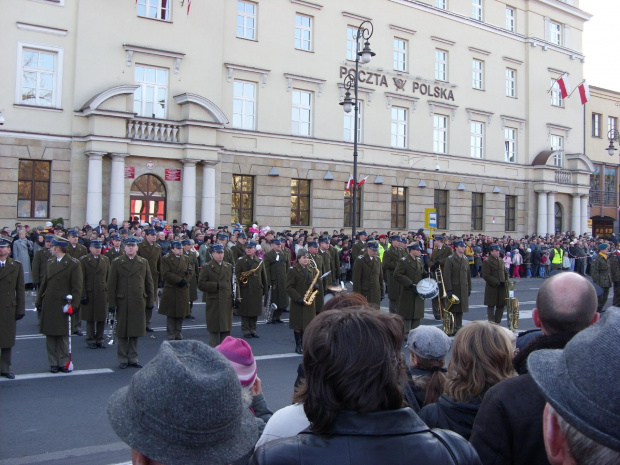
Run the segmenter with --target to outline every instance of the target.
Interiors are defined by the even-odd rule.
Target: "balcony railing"
[[[560,170],[556,170],[555,173],[555,181],[560,184],[571,184],[571,173],[570,171]]]
[[[591,205],[598,205],[617,206],[617,193],[610,191],[600,191],[590,190],[589,199]]]
[[[178,134],[179,136],[179,125],[170,122],[145,119],[131,119],[127,121],[127,138],[134,139],[158,142],[166,142],[179,143]]]

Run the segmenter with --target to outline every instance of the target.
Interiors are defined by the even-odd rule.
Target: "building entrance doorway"
[[[161,220],[166,220],[166,206],[167,194],[165,185],[159,177],[151,174],[145,174],[137,178],[132,184],[130,192],[130,215],[132,220],[138,219],[139,223],[150,223],[152,218],[155,216]]]

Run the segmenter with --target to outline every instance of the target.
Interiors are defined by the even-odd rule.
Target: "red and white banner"
[[[578,86],[578,89],[582,105],[589,101],[590,99],[590,95],[589,86],[585,80]]]
[[[367,176],[361,180],[358,184],[358,188],[361,188],[364,183],[365,183],[368,178],[368,176]]]
[[[568,97],[571,92],[570,85],[568,81],[568,75],[569,74],[565,73],[555,82],[557,82],[560,88],[562,100]]]
[[[350,177],[347,183],[346,182],[345,190],[347,191],[351,190],[352,187],[354,182],[352,175],[350,175]]]

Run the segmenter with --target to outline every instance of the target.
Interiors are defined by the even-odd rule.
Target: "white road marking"
[[[17,374],[15,380],[11,380],[4,378],[5,377],[0,378],[0,382],[14,382],[18,380],[42,379],[47,378],[61,378],[69,376],[77,376],[86,375],[101,374],[114,373],[114,370],[107,368],[102,369],[75,370],[70,373],[60,373],[54,374],[50,372],[42,373],[21,374]]]
[[[280,359],[285,358],[302,357],[302,355],[294,353],[285,353],[283,354],[276,354],[270,355],[254,356],[255,360],[265,360]]]

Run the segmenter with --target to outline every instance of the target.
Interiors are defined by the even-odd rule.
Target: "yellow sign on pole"
[[[426,208],[425,211],[425,228],[430,229],[436,229],[437,227],[437,216],[436,209],[434,208]]]

